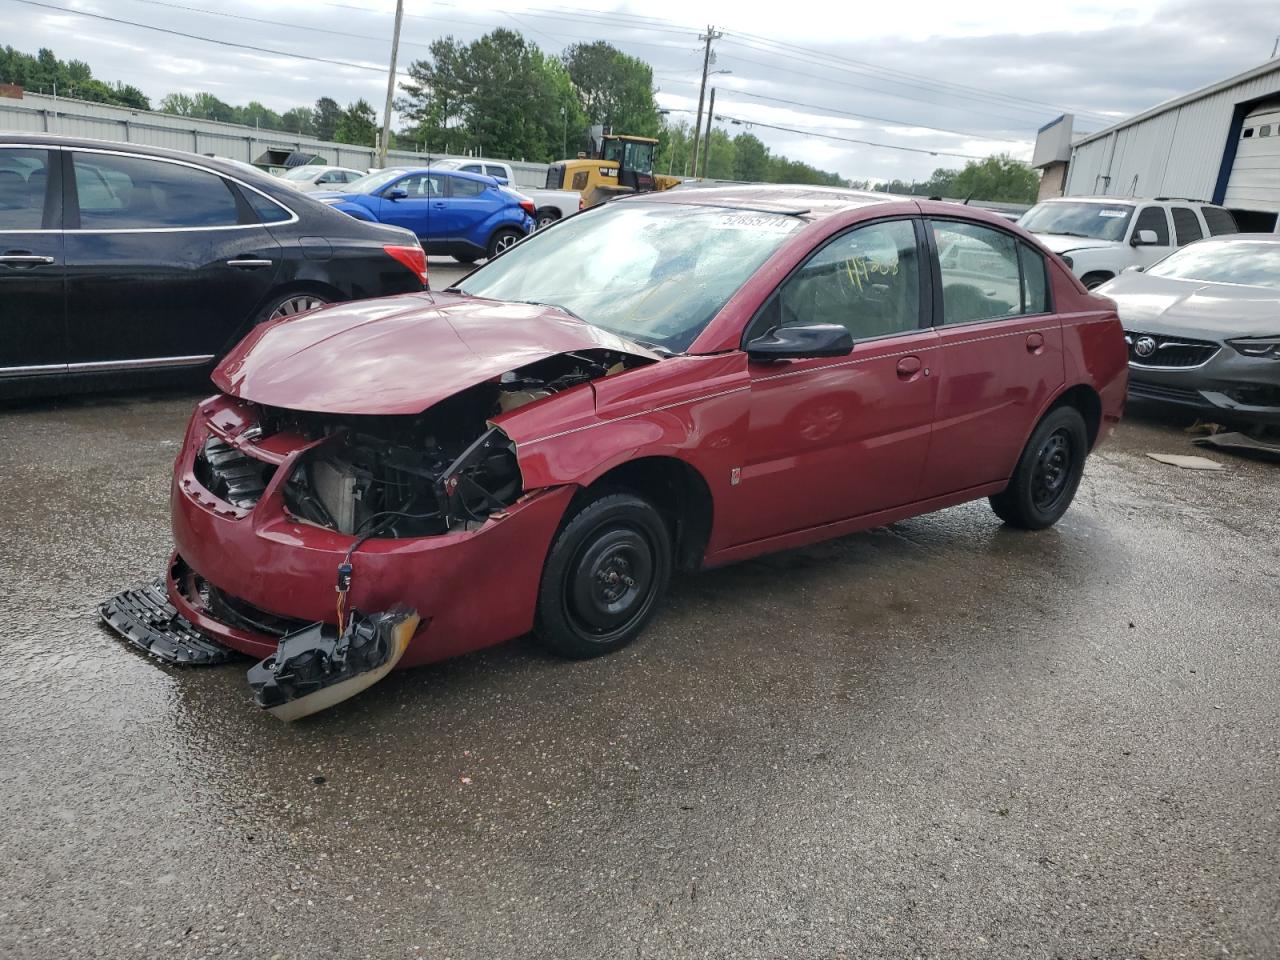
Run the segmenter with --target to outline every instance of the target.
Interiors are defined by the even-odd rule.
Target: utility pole
[[[705,41],[704,60],[695,127],[693,133],[693,176],[697,177],[699,154],[699,140],[701,132],[703,106],[710,63],[712,55],[711,46],[713,41],[720,38],[722,34],[716,31],[712,25],[708,25],[706,34],[698,38]]]
[[[380,168],[387,167],[387,155],[390,133],[390,121],[396,82],[396,67],[403,12],[403,0],[397,0],[387,90],[381,136],[378,146],[378,158]]]
[[[714,108],[716,89],[713,87],[710,92],[710,98],[707,115],[707,119],[705,137],[703,149],[703,162],[702,176],[705,180],[709,167],[709,161],[710,141],[714,117]]]

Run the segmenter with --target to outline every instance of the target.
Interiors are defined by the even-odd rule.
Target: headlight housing
[[[1280,360],[1280,336],[1274,337],[1240,338],[1225,341],[1239,353],[1247,357],[1265,359]]]

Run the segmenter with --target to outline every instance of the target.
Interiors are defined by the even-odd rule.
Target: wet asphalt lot
[[[370,958],[930,957],[1130,958],[1276,957],[1280,951],[1280,670],[1280,468],[1211,453],[1227,470],[1194,474],[1147,460],[1145,451],[1196,452],[1173,424],[1131,418],[1091,461],[1076,504],[1058,528],[1031,536],[1002,529],[984,502],[678,581],[665,612],[637,645],[587,664],[554,661],[527,639],[443,665],[397,674],[354,702],[290,727],[252,706],[241,664],[201,670],[163,669],[98,628],[93,605],[121,587],[160,572],[169,547],[166,506],[169,466],[197,391],[0,406],[0,808],[0,956],[11,958],[135,957]]]

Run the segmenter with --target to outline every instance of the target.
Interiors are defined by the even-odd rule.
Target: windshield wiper
[[[1097,239],[1097,237],[1082,233],[1069,231],[1055,230],[1054,230],[1048,232],[1053,233],[1058,235],[1077,238],[1092,239]]]
[[[506,302],[519,303],[544,307],[549,307],[560,311],[581,322],[588,323],[587,321],[571,309],[559,304],[545,301],[529,300],[514,300]]]

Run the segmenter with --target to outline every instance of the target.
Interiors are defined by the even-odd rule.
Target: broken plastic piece
[[[123,591],[99,606],[99,613],[104,623],[129,643],[165,662],[181,665],[212,665],[227,662],[233,655],[233,651],[204,636],[169,603],[163,579],[156,579],[152,583]]]
[[[420,621],[416,612],[400,604],[385,612],[365,616],[354,610],[340,636],[335,625],[316,624],[282,638],[275,653],[249,669],[247,678],[257,703],[281,720],[290,721],[321,711],[353,696],[379,681],[392,670],[407,648]]]

